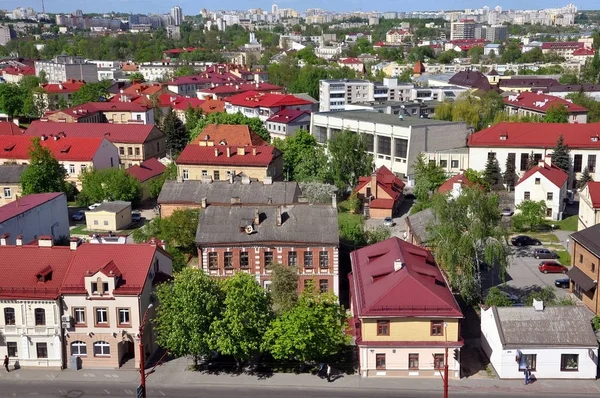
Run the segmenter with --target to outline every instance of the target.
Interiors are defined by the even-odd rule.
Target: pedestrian
[[[530,372],[529,367],[526,367],[525,372],[524,370],[525,380],[525,385],[528,385],[530,381]]]
[[[5,357],[3,363],[5,368],[7,372],[10,372],[9,367],[9,359],[8,355],[5,355]]]
[[[331,368],[329,364],[325,365],[327,366],[327,381],[330,382],[331,382]]]
[[[325,377],[324,376],[325,363],[320,363],[319,369],[318,372],[318,376],[321,378]]]

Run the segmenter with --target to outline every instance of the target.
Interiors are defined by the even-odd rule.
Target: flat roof
[[[403,127],[430,125],[457,124],[465,122],[451,122],[432,119],[412,117],[404,117],[404,119],[399,119],[398,115],[385,114],[374,111],[362,110],[351,110],[347,111],[341,111],[319,112],[314,113],[315,116],[322,116],[366,122],[391,125]]]

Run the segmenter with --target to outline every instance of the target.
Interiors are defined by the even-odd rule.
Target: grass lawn
[[[556,251],[559,256],[558,259],[560,263],[566,266],[570,266],[571,264],[571,257],[570,253],[565,250],[558,250]]]
[[[546,232],[542,233],[533,232],[529,232],[525,234],[528,235],[534,238],[538,239],[543,243],[559,243],[559,239],[555,234]]]
[[[578,221],[578,217],[577,215],[573,215],[564,219],[563,220],[554,222],[554,225],[558,226],[561,230],[570,231],[577,231]]]
[[[97,233],[95,234],[103,235],[108,233],[108,231],[103,231],[87,230],[85,224],[82,224],[70,230],[70,234],[73,235],[87,235]],[[136,226],[136,228],[114,231],[113,232],[114,235],[128,235],[138,228]]]

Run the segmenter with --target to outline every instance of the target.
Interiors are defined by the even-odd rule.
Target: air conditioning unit
[[[63,315],[61,318],[61,322],[71,322],[72,317],[69,315]]]

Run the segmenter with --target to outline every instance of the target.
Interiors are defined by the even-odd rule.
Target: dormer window
[[[91,290],[92,294],[97,295],[102,295],[108,293],[109,289],[109,283],[107,282],[92,282],[91,285]],[[98,289],[100,288],[101,290]]]

